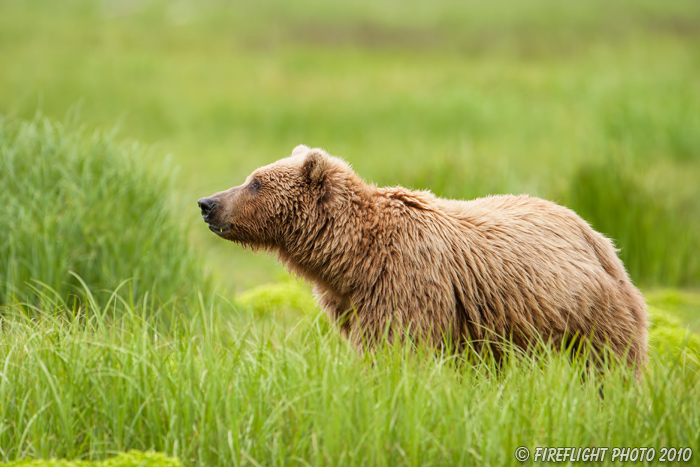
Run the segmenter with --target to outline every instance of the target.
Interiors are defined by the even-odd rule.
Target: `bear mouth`
[[[212,224],[208,224],[209,229],[216,234],[220,236],[225,233],[229,231],[230,231],[233,226],[233,224],[232,223],[228,223],[223,225],[219,226]]]

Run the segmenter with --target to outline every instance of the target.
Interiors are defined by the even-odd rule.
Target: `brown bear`
[[[347,163],[320,150],[298,145],[291,156],[255,170],[243,184],[199,200],[201,212],[210,229],[220,237],[252,247],[272,251],[293,272],[312,281],[318,301],[328,315],[357,346],[371,345],[383,337],[410,336],[440,347],[447,339],[458,345],[505,339],[526,350],[535,336],[560,348],[584,338],[595,351],[611,350],[641,371],[647,359],[647,313],[644,299],[627,274],[610,240],[595,230],[571,210],[544,200],[527,196],[490,196],[469,201],[442,199],[426,191],[413,191],[400,187],[379,188],[360,179]]]

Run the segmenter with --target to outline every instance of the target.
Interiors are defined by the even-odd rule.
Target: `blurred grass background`
[[[95,1],[69,0],[64,2],[0,0],[0,114],[30,118],[39,110],[49,117],[75,120],[92,128],[119,128],[121,136],[155,145],[156,154],[170,154],[183,169],[177,180],[182,222],[193,226],[192,240],[219,284],[240,291],[285,275],[272,258],[253,254],[213,237],[197,217],[196,198],[239,184],[252,169],[287,155],[297,143],[319,146],[347,159],[367,181],[430,189],[442,196],[467,198],[492,193],[525,192],[562,202],[577,210],[598,229],[615,238],[634,280],[643,285],[697,286],[700,282],[700,183],[700,4],[693,1],[486,2],[426,1],[293,2]]]

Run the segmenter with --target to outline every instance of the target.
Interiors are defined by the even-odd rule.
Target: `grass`
[[[64,2],[0,0],[0,441],[0,461],[50,457],[98,461],[131,449],[159,451],[179,458],[184,465],[509,465],[518,446],[574,446],[698,447],[700,326],[700,260],[700,113],[700,6],[691,0],[553,3],[537,0],[499,3],[435,1],[279,2],[104,1],[70,0]],[[252,254],[214,237],[199,219],[195,199],[240,183],[253,168],[284,156],[298,143],[321,146],[345,158],[370,182],[430,189],[442,197],[469,198],[492,193],[530,193],[566,204],[615,240],[634,281],[645,289],[652,317],[650,367],[638,385],[622,367],[581,381],[582,364],[554,354],[538,358],[513,356],[499,372],[488,363],[465,364],[452,357],[388,347],[369,358],[353,351],[312,304],[308,285],[291,281],[271,257]]]
[[[179,457],[185,465],[423,465],[510,465],[517,446],[624,446],[641,444],[649,447],[698,446],[700,412],[697,403],[700,375],[697,349],[652,348],[649,372],[636,384],[629,370],[614,368],[603,378],[580,379],[581,364],[553,354],[542,358],[514,357],[498,372],[489,363],[463,364],[448,356],[430,356],[429,352],[386,347],[371,357],[360,357],[321,317],[288,313],[285,321],[273,315],[254,318],[234,307],[229,314],[222,313],[229,305],[202,299],[191,316],[171,316],[170,309],[134,308],[118,300],[101,309],[95,302],[80,310],[62,310],[65,304],[48,300],[41,306],[55,311],[36,319],[15,308],[6,311],[2,323],[5,338],[0,345],[2,376],[0,383],[0,459],[31,457],[97,458],[128,449],[154,449]]]
[[[112,135],[67,127],[38,116],[33,121],[0,120],[0,224],[3,240],[0,246],[0,269],[3,278],[0,284],[0,305],[35,298],[38,284],[48,284],[62,297],[81,291],[78,277],[91,285],[94,294],[107,290],[106,297],[124,281],[128,281],[119,292],[137,301],[150,292],[166,301],[185,297],[184,290],[203,286],[201,268],[187,244],[186,228],[179,222],[176,209],[179,204],[173,198],[172,170],[165,164],[158,164],[157,170],[148,170],[151,157],[145,149],[134,144],[117,143]]]
[[[612,236],[617,246],[621,248],[620,256],[632,276],[639,282],[646,284],[691,285],[700,282],[700,257],[692,252],[700,249],[700,213],[698,204],[673,204],[672,196],[665,196],[644,185],[644,178],[613,163],[603,165],[582,167],[573,178],[566,199],[566,204],[590,222],[595,229]]]

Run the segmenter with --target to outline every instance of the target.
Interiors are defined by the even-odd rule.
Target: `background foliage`
[[[177,190],[189,203],[182,205],[181,223],[194,225],[194,239],[208,267],[221,283],[240,291],[278,277],[282,269],[271,259],[245,252],[213,237],[197,217],[197,198],[239,184],[255,168],[289,154],[297,143],[320,146],[348,160],[370,182],[430,189],[443,196],[466,198],[497,192],[528,193],[571,205],[606,234],[615,238],[634,279],[642,284],[697,285],[700,281],[700,264],[697,259],[700,215],[700,84],[697,51],[700,46],[700,7],[693,0],[612,2],[601,0],[562,3],[540,0],[493,2],[422,1],[278,2],[78,0],[64,2],[0,0],[0,112],[32,119],[38,108],[61,121],[76,104],[80,121],[110,129],[118,122],[122,135],[156,145],[157,154],[170,153],[183,170]]]

